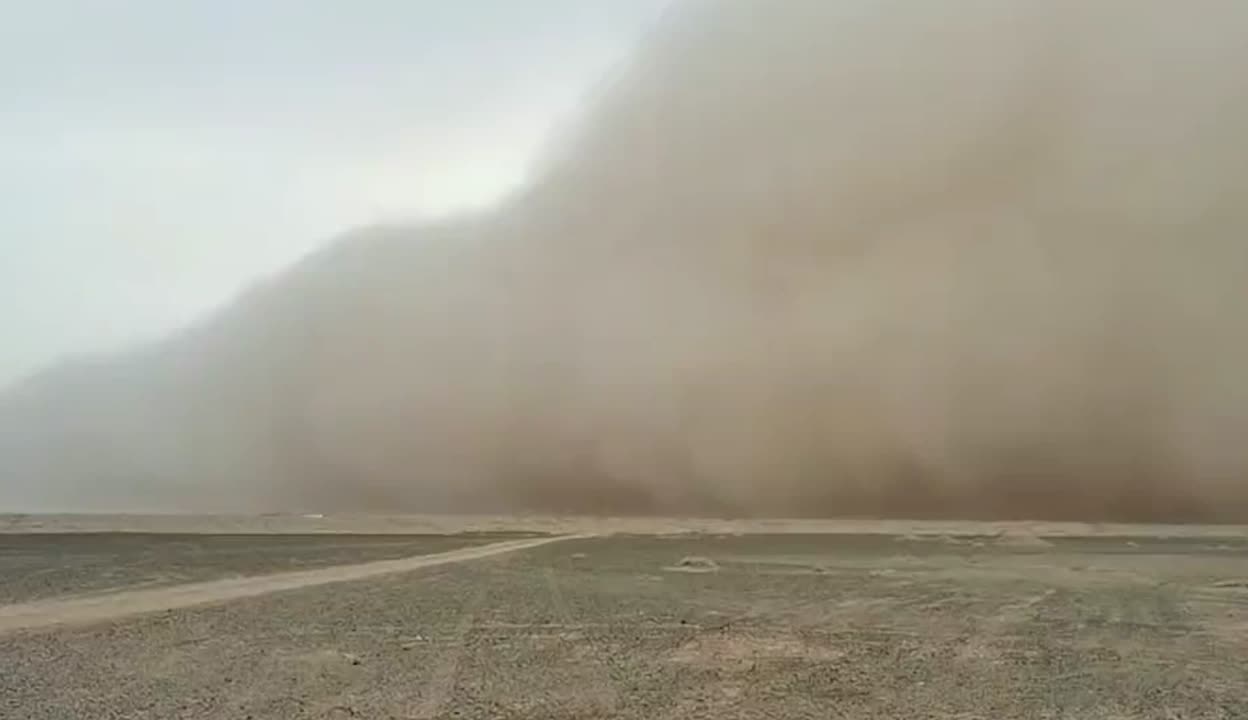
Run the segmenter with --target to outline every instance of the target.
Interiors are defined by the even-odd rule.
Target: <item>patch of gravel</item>
[[[991,542],[972,553],[984,563],[970,567],[965,546],[924,543],[903,557],[890,537],[784,536],[661,539],[632,536],[577,540],[459,564],[329,586],[313,587],[98,624],[0,636],[0,717],[33,720],[73,717],[312,720],[328,718],[425,718],[432,720],[620,718],[624,720],[835,716],[864,720],[908,718],[1248,719],[1248,607],[1237,588],[1213,591],[1212,585],[1244,578],[1242,557],[1198,551],[1190,542],[1149,542],[1137,552],[1106,552],[1122,543],[1059,543],[1062,552],[1023,552]],[[711,558],[719,562],[716,572],[655,572],[664,565]],[[827,569],[825,573],[769,573],[767,569],[800,561]],[[1094,561],[1101,573],[1073,573],[1070,568]]]

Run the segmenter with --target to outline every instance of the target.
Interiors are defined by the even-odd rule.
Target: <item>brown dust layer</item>
[[[1238,307],[1248,273],[1248,74],[1248,5],[1230,0],[958,0],[954,2],[692,0],[677,4],[628,65],[595,92],[579,121],[554,138],[526,187],[490,212],[418,227],[371,228],[349,234],[199,325],[142,351],[52,369],[0,397],[0,472],[10,507],[116,510],[546,511],[550,512],[1219,521],[1248,520],[1248,327]]]

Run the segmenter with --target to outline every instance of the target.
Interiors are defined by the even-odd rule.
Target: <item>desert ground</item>
[[[945,718],[1248,718],[1248,530],[1238,526],[1164,526],[546,518],[25,516],[0,517],[0,717],[7,718]]]

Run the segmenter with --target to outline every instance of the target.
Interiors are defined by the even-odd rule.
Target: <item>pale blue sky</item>
[[[431,216],[488,202],[520,181],[533,154],[601,75],[624,58],[667,0],[0,0],[0,366],[0,386],[66,354],[112,350],[165,333],[228,299],[241,287],[283,267],[339,231],[364,223]]]

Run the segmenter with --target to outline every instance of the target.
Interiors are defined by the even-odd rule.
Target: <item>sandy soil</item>
[[[807,718],[1248,718],[1248,538],[1231,534],[1044,536],[1014,528],[1006,532],[897,535],[799,534],[587,538],[422,569],[72,627],[23,630],[0,635],[0,717],[253,718]]]

